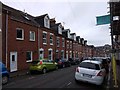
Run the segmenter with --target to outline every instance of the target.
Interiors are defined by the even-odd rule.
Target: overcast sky
[[[96,26],[96,16],[100,16],[108,14],[108,10],[109,11],[107,7],[109,6],[107,2],[109,0],[59,0],[61,1],[55,0],[2,0],[3,3],[16,9],[27,12],[29,14],[35,16],[39,16],[47,13],[48,14],[50,18],[55,18],[58,23],[61,22],[65,29],[68,29],[68,27],[71,31],[71,33],[76,33],[76,35],[87,40],[87,44],[89,45],[100,46],[107,44],[111,44],[110,35],[109,25],[102,25]]]

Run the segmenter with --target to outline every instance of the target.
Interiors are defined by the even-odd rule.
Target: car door
[[[43,64],[42,63],[43,67],[43,68],[47,68],[48,71],[49,69],[49,65],[48,60],[42,60]]]
[[[49,60],[50,67],[51,71],[53,69],[55,69],[55,62],[54,64],[53,60]]]

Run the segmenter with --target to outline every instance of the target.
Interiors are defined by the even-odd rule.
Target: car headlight
[[[38,66],[38,68],[41,68],[41,66]]]

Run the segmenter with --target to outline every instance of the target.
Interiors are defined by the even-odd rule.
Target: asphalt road
[[[98,88],[102,90],[105,88],[105,84],[101,86],[99,86],[83,82],[76,83],[74,79],[75,67],[76,69],[77,65],[69,67],[61,69],[60,69],[46,73],[47,74],[41,74],[27,75],[21,76],[14,78],[10,79],[10,82],[2,87],[3,89],[6,88],[78,88],[90,90],[97,90]]]

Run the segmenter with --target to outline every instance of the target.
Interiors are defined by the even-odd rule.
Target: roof
[[[4,4],[2,4],[2,10],[4,11],[8,11],[10,16],[11,16],[12,19],[26,23],[32,25],[39,26],[39,24],[35,21],[33,16],[24,12],[23,12],[19,10],[17,10],[8,6]]]
[[[46,16],[50,17],[47,15],[49,14],[44,14],[42,15],[34,17],[37,18],[41,19],[45,17]]]
[[[55,28],[55,26],[57,30],[57,27],[62,23],[56,23],[58,24],[51,25],[51,28]]]
[[[72,33],[69,35],[75,35],[77,33]]]
[[[81,62],[88,62],[96,64],[101,64],[102,62],[101,61],[97,61],[91,60],[87,59],[89,60],[85,60]]]
[[[70,29],[65,29],[61,32],[64,32],[69,31],[70,33]]]

